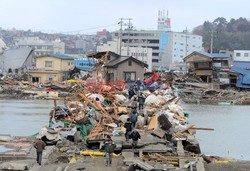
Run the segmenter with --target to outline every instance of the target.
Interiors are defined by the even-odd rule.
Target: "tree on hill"
[[[213,52],[217,52],[222,49],[227,50],[225,49],[232,50],[250,50],[250,21],[245,18],[233,19],[232,19],[228,22],[225,18],[221,17],[216,18],[213,22],[206,21],[201,25],[195,28],[194,27],[193,33],[196,34],[203,36],[203,46],[206,48],[210,49],[211,38],[211,34],[213,31]]]

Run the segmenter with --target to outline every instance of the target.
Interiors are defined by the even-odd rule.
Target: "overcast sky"
[[[218,17],[224,17],[227,19],[243,17],[249,18],[250,13],[249,12],[250,0],[0,0],[0,27],[7,29],[13,28],[26,30],[29,29],[37,31],[52,32],[63,32],[83,30],[81,33],[92,33],[103,28],[101,27],[109,25],[106,29],[113,31],[119,29],[118,22],[119,18],[132,18],[133,26],[138,29],[156,29],[157,25],[157,20],[158,10],[162,10],[164,9],[169,11],[169,16],[171,19],[172,30],[177,31],[183,31],[186,27],[190,30],[207,20],[212,21]],[[98,27],[98,29],[87,29],[90,28],[95,28]]]

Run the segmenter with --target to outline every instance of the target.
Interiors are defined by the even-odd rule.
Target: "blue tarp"
[[[233,71],[240,74],[237,81],[236,86],[238,88],[246,88],[250,89],[250,62],[236,61],[234,61],[232,69]]]

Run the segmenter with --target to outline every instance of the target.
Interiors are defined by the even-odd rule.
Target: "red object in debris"
[[[158,74],[154,73],[152,77],[153,79],[153,81],[157,81],[159,77]]]
[[[151,83],[152,79],[151,81],[151,78],[149,78],[145,80],[145,83],[146,85]]]
[[[56,92],[56,90],[52,89],[47,89],[47,92]]]

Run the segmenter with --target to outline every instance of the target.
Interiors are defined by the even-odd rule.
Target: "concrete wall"
[[[124,80],[124,72],[136,72],[136,79],[140,78],[140,80],[143,80],[144,76],[144,67],[133,61],[132,62],[132,66],[129,66],[128,64],[129,60],[124,62],[119,65],[115,72],[114,79],[117,80]]]

